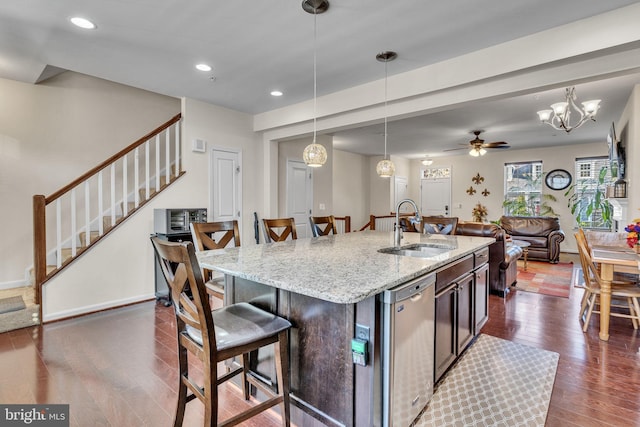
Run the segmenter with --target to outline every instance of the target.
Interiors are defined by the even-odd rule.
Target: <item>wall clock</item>
[[[561,169],[556,169],[551,171],[546,175],[545,180],[546,185],[551,189],[556,190],[562,190],[568,188],[572,181],[572,176],[568,171]]]

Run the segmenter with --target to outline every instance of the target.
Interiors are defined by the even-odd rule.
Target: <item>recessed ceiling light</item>
[[[278,97],[283,95],[283,92],[278,90],[274,90],[270,92],[271,95],[275,97]]]
[[[212,70],[211,66],[210,66],[206,64],[200,63],[202,64],[198,64],[195,66],[198,70],[207,72]]]
[[[92,22],[87,19],[80,17],[72,17],[70,20],[73,24],[81,28],[86,29],[95,29],[96,25]]]

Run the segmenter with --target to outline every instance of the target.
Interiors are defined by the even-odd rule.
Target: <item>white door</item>
[[[311,237],[309,222],[309,217],[312,211],[312,170],[304,162],[295,160],[287,160],[287,217],[293,217],[295,220],[297,234],[298,238]]]
[[[242,199],[241,192],[241,157],[240,152],[229,151],[218,149],[213,149],[211,157],[211,205],[209,215],[209,221],[220,221],[237,220],[241,230],[241,203]]]
[[[432,216],[441,215],[449,217],[451,212],[451,183],[450,178],[438,178],[434,179],[421,179],[421,214],[425,216]]]
[[[408,198],[408,181],[406,177],[398,176],[394,176],[394,202],[392,211],[395,212],[395,208],[400,201]],[[407,203],[402,205],[399,212],[404,213],[409,213],[413,212],[413,207]]]

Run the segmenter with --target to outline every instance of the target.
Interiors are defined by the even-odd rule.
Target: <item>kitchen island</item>
[[[382,425],[381,345],[384,330],[381,315],[381,296],[383,292],[431,273],[451,272],[440,276],[451,282],[474,271],[476,264],[486,264],[487,246],[495,240],[481,237],[405,234],[402,245],[419,243],[444,249],[441,253],[428,257],[416,257],[379,253],[379,249],[393,247],[393,232],[366,231],[284,242],[202,252],[198,255],[201,266],[225,273],[225,304],[247,301],[290,320],[293,325],[290,339],[292,422],[308,425]],[[269,354],[261,354],[252,359],[252,370],[266,378],[275,378]],[[364,366],[352,363],[352,341],[354,337],[366,338],[366,362]],[[486,282],[482,292],[486,293]]]

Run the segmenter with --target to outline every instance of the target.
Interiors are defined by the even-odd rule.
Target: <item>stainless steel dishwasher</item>
[[[430,274],[411,281],[393,289],[383,292],[382,297],[383,328],[382,359],[382,395],[383,399],[382,410],[382,426],[399,427],[409,426],[431,399],[433,393],[434,357],[435,274]]]

